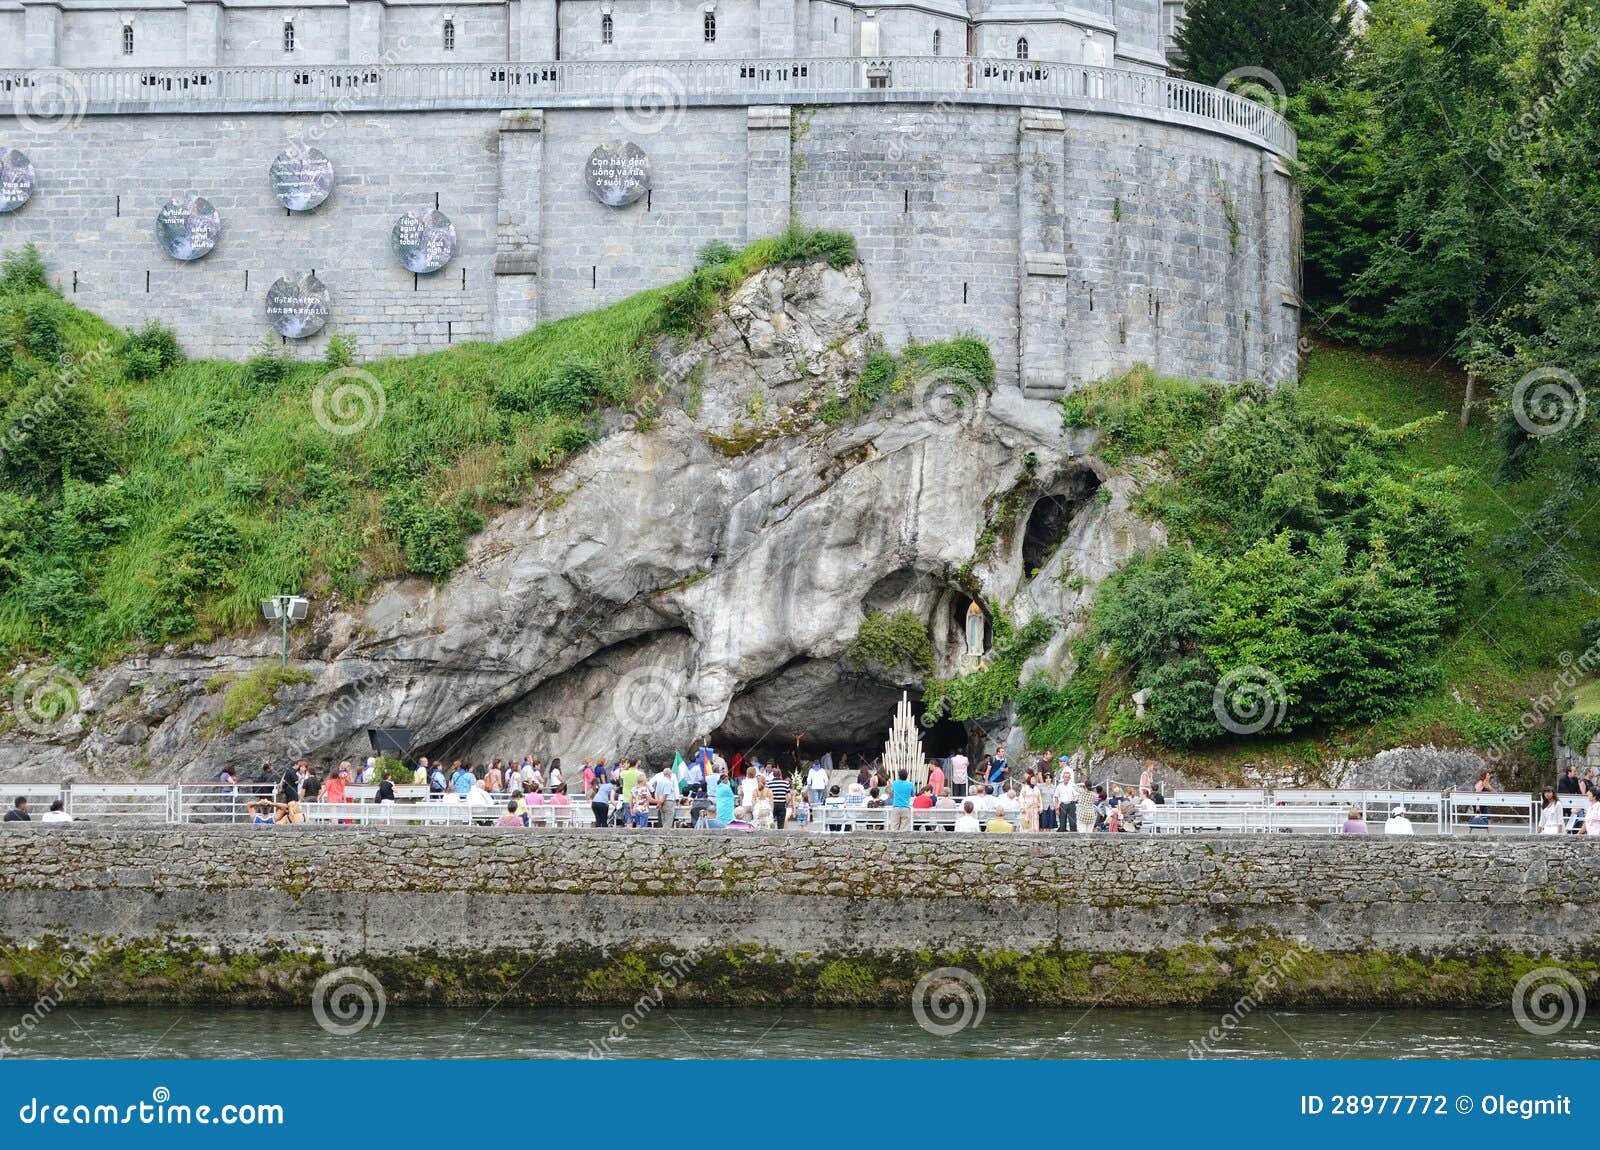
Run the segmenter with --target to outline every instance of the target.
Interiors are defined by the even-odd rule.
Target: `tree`
[[[1241,68],[1264,69],[1282,81],[1286,94],[1292,95],[1310,82],[1331,80],[1342,71],[1349,50],[1351,13],[1345,0],[1190,0],[1174,40],[1187,77],[1213,85],[1227,74]]]

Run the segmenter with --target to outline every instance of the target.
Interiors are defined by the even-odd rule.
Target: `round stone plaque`
[[[585,171],[586,182],[592,195],[603,204],[615,208],[632,204],[644,196],[651,186],[651,168],[649,158],[638,145],[628,141],[601,144],[592,151],[587,160]]]
[[[0,152],[0,214],[14,212],[29,200],[35,187],[35,171],[28,157],[22,152],[12,147]]]
[[[190,195],[171,199],[164,204],[158,215],[156,230],[158,241],[170,257],[183,261],[195,260],[203,257],[213,249],[220,235],[221,225],[220,217],[213,205],[203,197]]]
[[[314,335],[324,327],[330,314],[330,297],[326,286],[312,274],[297,276],[291,274],[280,277],[268,289],[266,299],[266,313],[275,331],[286,338],[301,339]]]
[[[424,212],[407,212],[398,218],[392,231],[392,244],[403,265],[413,273],[429,273],[438,271],[448,264],[456,252],[457,236],[453,223],[437,209]]]
[[[334,177],[333,166],[327,156],[316,148],[293,145],[278,155],[271,166],[269,175],[274,196],[283,207],[295,211],[310,211],[327,199],[333,189]]]

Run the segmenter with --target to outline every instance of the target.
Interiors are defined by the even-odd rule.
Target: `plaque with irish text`
[[[456,253],[457,235],[453,223],[442,212],[432,210],[424,212],[407,212],[398,218],[393,228],[391,237],[393,248],[408,271],[425,274],[438,271],[447,265]]]

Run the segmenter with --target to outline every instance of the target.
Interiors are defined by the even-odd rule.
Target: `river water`
[[[1583,1020],[1555,1035],[1537,1036],[1522,1028],[1508,1009],[1476,1011],[1254,1011],[1209,1045],[1206,1037],[1221,1019],[1220,1011],[1131,1009],[991,1011],[953,1035],[932,1035],[908,1011],[753,1008],[660,1008],[627,1019],[623,1008],[460,1008],[390,1007],[357,1034],[333,1034],[318,1024],[311,1011],[210,1008],[74,1008],[64,1003],[10,1047],[20,1057],[61,1058],[573,1058],[602,1053],[631,1058],[1078,1058],[1133,1059],[1190,1057],[1194,1051],[1221,1058],[1600,1058],[1600,1019]],[[15,1008],[5,1008],[0,1018],[9,1027]]]

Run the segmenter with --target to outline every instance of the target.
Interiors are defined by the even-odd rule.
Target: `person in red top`
[[[919,794],[914,797],[911,804],[913,809],[932,809],[935,805],[935,797],[931,786],[924,786]]]
[[[349,779],[349,772],[345,769],[341,769],[326,781],[321,790],[321,801],[328,803],[346,803],[346,789]]]

